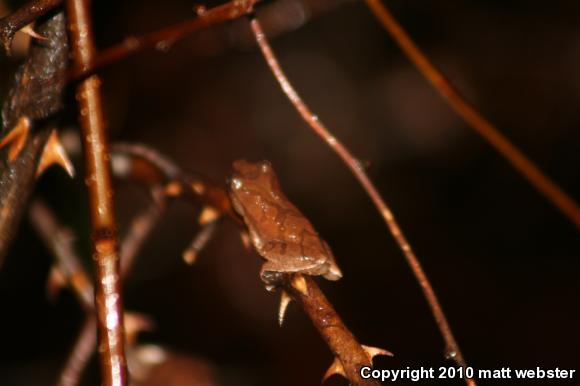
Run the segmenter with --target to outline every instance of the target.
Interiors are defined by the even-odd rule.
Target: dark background
[[[455,114],[407,60],[361,2],[336,3],[325,0],[282,0],[265,4],[259,12],[281,62],[297,89],[338,138],[368,165],[368,171],[396,215],[430,277],[468,362],[476,368],[577,368],[580,361],[578,298],[580,293],[579,232]],[[243,19],[196,34],[176,44],[167,52],[149,50],[103,70],[104,96],[111,139],[146,143],[169,155],[189,170],[201,172],[222,183],[236,158],[271,160],[287,194],[300,207],[331,246],[345,275],[337,284],[318,280],[352,332],[365,344],[389,348],[396,357],[377,359],[378,369],[453,365],[443,359],[443,344],[422,294],[402,255],[372,204],[340,160],[307,128],[284,97],[252,41],[247,21]],[[196,385],[194,363],[211,367],[219,385],[317,385],[333,358],[299,306],[291,305],[284,328],[276,324],[278,295],[265,292],[258,278],[260,259],[242,247],[235,226],[225,222],[196,265],[187,267],[179,257],[195,233],[198,207],[185,203],[173,204],[147,245],[125,287],[126,308],[148,314],[156,321],[156,330],[141,335],[140,342],[164,345],[177,363],[159,385]],[[478,109],[570,194],[580,200],[580,22],[579,2],[501,1],[387,1],[395,15],[420,46]],[[53,302],[46,300],[45,285],[51,257],[25,220],[0,274],[0,386],[53,385],[83,319],[81,310],[67,289]],[[147,32],[191,17],[193,2],[169,1],[95,1],[94,15],[99,47],[107,47],[129,35]],[[39,183],[38,192],[58,213],[60,221],[76,231],[78,248],[89,267],[85,194],[81,176],[71,182],[60,170],[50,170]],[[122,234],[132,215],[147,204],[147,195],[136,186],[119,181],[116,199]],[[2,95],[19,57],[0,59]],[[82,383],[98,385],[98,368],[93,362]],[[72,107],[63,120],[64,130],[76,131]],[[534,383],[533,381],[481,381],[480,385]],[[580,384],[577,379],[543,384]],[[459,379],[439,384],[463,384]],[[347,384],[338,378],[328,384]]]

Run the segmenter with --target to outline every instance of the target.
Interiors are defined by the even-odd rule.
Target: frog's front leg
[[[278,263],[273,261],[266,261],[262,266],[260,273],[261,280],[264,282],[265,286],[268,291],[272,291],[281,285],[284,278],[284,274],[287,274],[282,270],[282,266]]]
[[[284,274],[298,273],[302,273],[310,275],[321,275],[320,268],[327,266],[320,261],[308,257],[304,257],[299,259],[275,260],[274,259],[268,260],[263,264],[261,271],[261,279],[266,285],[266,289],[271,290],[280,285],[283,278]]]

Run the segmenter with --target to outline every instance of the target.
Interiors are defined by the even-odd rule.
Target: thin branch
[[[113,205],[113,189],[111,181],[109,158],[101,100],[100,81],[95,75],[81,82],[77,87],[76,96],[78,103],[85,159],[85,173],[89,199],[93,255],[96,265],[95,303],[97,314],[97,323],[102,380],[102,384],[108,386],[127,386],[127,372],[124,348],[125,343],[119,262],[117,228]],[[91,24],[89,4],[87,0],[66,0],[67,10],[74,62],[77,68],[86,69],[91,67],[95,56],[95,49]]]
[[[145,182],[149,188],[164,184],[176,178],[183,173],[181,168],[168,158],[154,149],[146,145],[138,143],[130,143],[118,142],[111,145],[112,162],[113,168],[116,176],[122,178],[130,177],[135,180]],[[136,170],[140,167],[137,164],[136,159],[140,159],[145,160],[145,171]]]
[[[48,206],[38,199],[31,204],[29,211],[30,221],[57,261],[56,267],[72,289],[86,313],[85,320],[56,384],[58,386],[74,386],[78,385],[85,369],[95,349],[96,341],[96,319],[94,313],[94,289],[82,267],[80,260],[72,245],[70,233],[59,225],[54,214]]]
[[[96,56],[90,66],[86,67],[75,67],[68,77],[73,80],[82,78],[92,74],[103,67],[116,62],[142,50],[146,48],[155,47],[164,49],[168,48],[176,42],[197,31],[238,18],[248,13],[259,0],[235,0],[198,13],[195,18],[138,37],[129,37],[120,43],[104,50]]]
[[[194,173],[188,173],[181,169],[176,163],[147,145],[126,143],[114,143],[111,148],[117,161],[113,165],[117,164],[121,174],[123,168],[126,173],[132,173],[136,178],[144,181],[149,186],[156,184],[161,184],[165,186],[165,190],[162,194],[172,197],[182,196],[195,200],[205,207],[214,208],[221,215],[227,215],[238,224],[242,224],[241,220],[233,212],[227,192],[202,175]],[[120,158],[123,154],[130,157],[137,157],[150,165],[146,171],[131,170],[131,161]],[[151,171],[152,166],[158,173]]]
[[[190,244],[185,250],[182,255],[184,260],[187,264],[192,264],[196,262],[198,256],[203,249],[207,246],[208,242],[212,239],[215,234],[219,222],[219,218],[218,218],[201,225],[201,228],[198,232],[194,237]]]
[[[455,111],[485,140],[502,156],[536,189],[579,229],[580,227],[580,206],[561,188],[545,174],[520,150],[513,144],[490,122],[473,107],[445,77],[417,46],[380,0],[365,0],[368,7],[418,70],[428,80]]]
[[[2,43],[6,52],[10,52],[10,48],[13,37],[16,32],[45,14],[56,7],[61,4],[63,0],[32,0],[4,18],[0,19],[0,43]]]
[[[81,377],[95,349],[96,341],[96,317],[92,314],[86,316],[85,320],[69,356],[56,384],[58,386],[75,386],[79,384]]]
[[[74,386],[78,385],[85,369],[95,349],[96,341],[96,319],[94,313],[94,289],[82,267],[80,260],[72,245],[70,233],[59,225],[54,214],[50,208],[40,200],[35,200],[31,205],[29,211],[30,221],[42,239],[51,251],[56,260],[56,267],[72,289],[86,313],[85,320],[56,384],[58,386]]]
[[[74,276],[69,274],[70,280],[69,282],[77,295],[90,296],[88,305],[83,301],[87,314],[84,324],[75,341],[65,365],[58,379],[57,386],[75,386],[79,384],[82,375],[90,358],[95,350],[96,342],[96,319],[94,314],[93,287],[89,284],[81,289],[75,283],[75,278],[78,283],[89,281],[81,280],[81,272],[75,271]],[[121,278],[126,278],[130,272],[136,257],[139,253],[144,243],[162,214],[164,210],[158,204],[154,203],[145,211],[134,219],[127,235],[122,243],[121,254]],[[66,250],[67,245],[61,245],[68,240],[61,240],[57,236],[63,232],[57,228],[48,227],[46,223],[56,223],[51,213],[40,213],[36,201],[31,208],[31,215],[33,219],[33,223],[37,223],[37,227],[44,227],[39,231],[47,243],[52,246],[56,256],[61,260],[66,259],[66,266],[61,268],[80,266],[78,258],[74,252]],[[52,233],[47,233],[50,229]],[[49,208],[41,208],[47,210]],[[50,238],[52,234],[54,238]]]
[[[361,164],[337,138],[332,135],[329,131],[303,101],[293,87],[280,66],[267,40],[257,19],[253,18],[250,24],[261,51],[267,63],[283,91],[303,119],[312,129],[342,160],[354,175],[373,202],[389,229],[398,244],[424,293],[445,343],[447,356],[453,358],[458,365],[465,366],[465,361],[434,291],[420,263],[411,246],[404,235],[393,214],[370,179],[366,174]]]
[[[72,239],[70,230],[65,229],[58,224],[53,212],[41,200],[35,200],[30,206],[29,213],[30,221],[44,242],[48,247],[57,261],[57,267],[66,280],[70,285],[80,303],[87,312],[94,310],[94,289],[88,277],[81,264],[72,244]]]
[[[164,213],[165,205],[164,200],[162,203],[154,202],[149,205],[145,210],[134,218],[127,233],[123,239],[121,245],[121,265],[120,270],[122,278],[126,278],[134,264],[136,257],[147,239]]]
[[[319,332],[340,364],[340,370],[331,366],[332,373],[340,373],[348,379],[351,385],[359,386],[368,385],[380,385],[379,381],[372,379],[363,379],[360,372],[362,367],[367,366],[372,368],[372,356],[377,354],[370,354],[357,340],[344,324],[341,319],[315,282],[311,277],[299,274],[289,275],[287,274],[284,281],[283,288],[300,304]]]

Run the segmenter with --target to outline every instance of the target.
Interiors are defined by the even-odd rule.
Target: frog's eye
[[[260,165],[260,169],[262,173],[269,173],[271,166],[269,162],[265,161],[262,161]]]
[[[242,186],[243,185],[241,180],[238,178],[233,178],[231,181],[231,187],[235,190],[239,190]]]

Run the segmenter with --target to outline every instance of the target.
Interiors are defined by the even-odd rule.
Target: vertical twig
[[[393,214],[365,172],[361,164],[338,139],[334,137],[302,100],[291,84],[280,66],[276,57],[273,52],[257,19],[253,18],[250,24],[261,51],[267,63],[283,91],[303,119],[313,130],[343,161],[349,168],[371,199],[383,218],[391,233],[397,242],[423,291],[424,295],[427,300],[442,336],[446,344],[446,355],[454,360],[459,366],[466,366],[465,361],[434,291],[417,257],[398,224]]]
[[[83,325],[77,337],[57,382],[56,386],[74,386],[78,385],[88,362],[94,351],[97,337],[96,330],[96,320],[93,299],[94,289],[89,283],[83,270],[74,268],[80,266],[80,262],[67,240],[60,237],[63,231],[56,222],[54,215],[46,206],[37,201],[31,207],[30,214],[33,224],[38,230],[45,242],[53,251],[55,256],[60,263],[59,267],[84,307],[87,314]],[[127,277],[138,254],[163,212],[164,207],[154,203],[141,214],[136,217],[131,224],[127,235],[123,241],[121,249],[121,275],[123,279]]]
[[[95,305],[96,306],[100,359],[103,386],[127,386],[127,374],[124,344],[123,308],[122,304],[117,233],[117,227],[113,207],[113,188],[111,184],[109,157],[101,105],[100,80],[95,75],[81,82],[77,87],[76,96],[79,106],[85,162],[85,175],[89,198],[93,257],[96,263]],[[85,69],[90,67],[95,56],[95,52],[88,0],[66,0],[74,62],[77,68]]]
[[[455,111],[485,140],[502,156],[513,166],[515,170],[519,173],[566,217],[577,227],[580,228],[580,206],[563,190],[534,164],[526,155],[513,144],[490,122],[484,117],[469,103],[465,99],[416,45],[401,26],[391,14],[387,7],[378,0],[365,0],[368,7],[418,70],[428,80]]]
[[[130,272],[136,257],[141,250],[145,242],[164,212],[166,201],[165,197],[160,197],[158,201],[153,203],[133,220],[126,235],[121,244],[121,261],[120,274],[122,279],[126,278]],[[83,372],[94,350],[96,342],[96,320],[94,314],[94,305],[91,298],[90,306],[86,311],[92,313],[86,317],[84,325],[79,334],[58,380],[57,386],[76,386],[80,381]],[[78,263],[78,259],[74,254],[65,253],[64,258],[70,263],[74,260]],[[60,240],[48,240],[50,246]],[[50,232],[46,236],[60,233],[55,230]],[[152,180],[153,190],[158,182]],[[82,291],[72,284],[78,294]],[[63,259],[62,254],[56,254],[59,260]],[[125,178],[129,176],[123,174],[118,177]],[[61,251],[64,247],[52,248]],[[51,223],[57,223],[53,218]],[[34,222],[38,222],[37,215]],[[48,217],[54,217],[49,213]],[[130,175],[135,178],[138,176]]]

